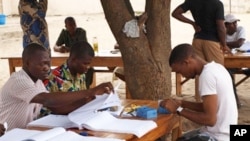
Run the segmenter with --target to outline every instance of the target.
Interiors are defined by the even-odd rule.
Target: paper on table
[[[0,137],[0,141],[20,141],[25,139],[33,135],[40,133],[41,131],[34,130],[30,130],[24,129],[16,128],[14,129],[13,129],[9,131],[7,131],[4,135]]]
[[[91,118],[91,114],[92,115],[99,109],[108,108],[106,107],[118,106],[117,111],[110,111],[111,114],[115,115],[119,115],[123,109],[121,105],[121,102],[117,94],[103,94],[105,95],[98,96],[92,101],[74,111],[68,116],[69,115],[57,115],[51,114],[33,121],[28,124],[27,126],[30,127],[34,126],[43,127],[49,127],[47,128],[58,127],[70,128],[74,127],[81,128],[83,127],[79,127],[80,125],[75,123],[70,120],[69,121],[69,116],[76,115],[78,115],[74,117],[75,122],[76,121],[86,122],[85,119],[86,118]]]
[[[250,42],[248,41],[244,43],[239,49],[242,50],[246,50],[244,51],[250,50]]]
[[[120,133],[127,133],[137,135],[135,136],[140,137],[142,136],[151,130],[157,127],[157,125],[154,121],[150,120],[143,120],[123,119],[119,119],[111,115],[109,112],[105,111],[103,112],[99,112],[93,113],[95,112],[89,113],[84,117],[83,117],[79,114],[80,115],[75,114],[70,116],[69,119],[78,124],[83,126],[85,128],[96,131],[104,131]]]
[[[63,133],[67,131],[65,129],[61,127],[56,127],[58,128],[55,128],[38,133],[40,134],[36,134],[34,135],[29,137],[28,139],[30,139],[36,141],[50,141],[48,140]]]
[[[96,112],[101,109],[105,109],[105,108],[117,106],[117,107],[121,107],[121,102],[117,94],[112,93],[110,94],[97,95],[95,99],[88,103],[82,106],[69,114],[70,115],[75,114],[73,113],[77,113],[81,112],[79,113],[92,112]]]
[[[245,56],[250,56],[250,52],[246,52],[244,53],[241,54]]]
[[[68,131],[64,133],[53,138],[48,140],[49,141],[70,141],[68,140],[73,141],[125,141],[125,140],[110,138],[104,138],[89,136],[80,136],[74,132]]]
[[[68,128],[77,127],[78,129],[78,125],[77,125],[71,121],[69,120],[68,115],[57,115],[52,114],[48,115],[33,121],[27,124],[29,125],[26,126],[30,127],[34,126],[39,127],[46,127],[50,128],[55,127],[61,127]]]
[[[117,94],[105,94],[100,96],[96,96],[96,99],[86,104],[74,111],[69,114],[68,116],[70,120],[78,125],[78,127],[82,127],[81,126],[90,130],[99,131],[106,131],[122,133],[127,133],[134,134],[139,137],[143,136],[145,134],[156,127],[157,127],[156,123],[154,121],[148,120],[141,120],[123,119],[119,119],[113,116],[107,111],[99,112],[95,112],[99,109],[102,109],[107,107],[118,106],[116,105],[121,106],[121,102]]]
[[[42,141],[67,141],[71,140],[76,141],[117,141],[124,141],[124,140],[112,138],[104,138],[88,136],[82,136],[72,131],[67,131],[63,128],[59,127],[44,131],[33,130],[16,128],[9,131],[4,135],[1,138],[0,136],[0,141]]]

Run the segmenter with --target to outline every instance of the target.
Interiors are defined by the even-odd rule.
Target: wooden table
[[[94,67],[115,67],[119,66],[121,67],[123,66],[123,62],[120,53],[116,54],[112,54],[108,51],[102,51],[104,52],[100,52],[99,55],[95,56],[92,61],[90,65]],[[22,59],[21,54],[15,54],[10,55],[6,54],[7,55],[1,56],[1,59],[8,59],[9,65],[9,70],[10,74],[16,71],[16,67],[22,67]],[[58,66],[65,62],[69,55],[69,53],[63,53],[53,52],[52,50],[51,65],[52,66]]]
[[[105,51],[100,51],[100,53],[96,56],[93,59],[90,65],[90,66],[94,67],[95,71],[95,72],[111,72],[114,70],[108,70],[107,66],[108,67],[114,68],[117,67],[121,67],[123,66],[123,62],[120,53],[114,54],[110,53],[110,51],[108,50],[103,50]],[[14,72],[15,72],[17,67],[22,67],[22,59],[21,54],[17,54],[13,53],[11,55],[7,54],[2,55],[1,58],[2,59],[7,59],[9,64],[9,70],[10,74]],[[52,51],[51,64],[52,67],[60,66],[61,64],[65,62],[69,55],[69,53],[61,53]],[[96,73],[95,74],[94,72],[93,81],[90,87],[92,87],[96,86]],[[127,88],[125,93],[129,95],[128,90]],[[104,68],[105,69],[100,69],[100,67]]]
[[[237,53],[233,55],[225,55],[224,58],[224,66],[227,68],[250,68],[250,55],[248,52],[247,54],[241,53]],[[189,80],[187,79],[183,79],[181,75],[181,74],[176,73],[176,94],[177,96],[181,96],[182,92],[182,85]],[[245,76],[245,77],[241,79],[241,80],[236,83],[236,87],[237,86],[243,82],[247,79],[249,78],[249,76]]]
[[[171,133],[172,137],[172,141],[174,141],[179,137],[182,135],[181,117],[175,114],[159,114],[157,118],[153,119],[157,124],[157,127],[140,138],[139,138],[132,134],[118,133],[109,132],[89,131],[85,131],[89,133],[88,134],[99,137],[107,138],[107,137],[111,138],[115,138],[122,139],[128,141],[153,141],[167,134]],[[127,106],[132,104],[141,105],[145,105],[150,107],[157,108],[158,104],[158,102],[157,101],[147,100],[139,100],[126,99],[122,100],[122,105]],[[35,127],[29,127],[29,129],[44,130],[47,128]],[[82,130],[72,129],[70,130],[77,132],[82,132]],[[141,118],[134,117],[130,117],[133,119],[139,119]]]

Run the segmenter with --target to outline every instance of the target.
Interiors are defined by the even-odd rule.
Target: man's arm
[[[59,46],[55,44],[53,48],[55,52],[61,52],[62,53],[69,52],[69,50],[66,46],[60,45],[62,46]]]
[[[192,102],[187,101],[179,100],[168,99],[161,102],[160,105],[161,106],[167,109],[172,113],[176,113],[179,106],[181,106],[183,109],[179,114],[184,117],[196,123],[208,126],[212,126],[216,123],[217,117],[216,118],[217,106],[217,95],[210,95],[206,96],[203,96],[202,98],[203,102],[202,103]]]
[[[67,47],[63,44],[65,44],[65,39],[64,39],[66,35],[66,32],[63,28],[57,40],[55,46],[54,44],[54,48],[53,48],[55,52],[61,52],[62,53],[69,52],[69,47]]]
[[[176,18],[177,19],[182,22],[187,23],[191,25],[192,25],[195,30],[195,32],[199,32],[200,31],[200,27],[198,25],[197,26],[195,22],[188,18],[187,18],[183,15],[185,12],[181,7],[181,5],[180,5],[175,9],[174,10],[172,13],[172,17]]]
[[[109,82],[105,83],[103,83],[93,88],[86,90],[71,92],[63,92],[45,93],[41,93],[37,95],[32,99],[30,103],[38,103],[43,104],[44,107],[46,107],[52,111],[52,113],[59,114],[67,114],[71,112],[81,106],[85,104],[95,98],[95,95],[101,95],[99,94],[110,93],[112,90],[113,92],[113,87],[111,83]]]
[[[235,41],[229,42],[227,42],[227,46],[232,49],[233,48],[238,48],[242,46],[245,41],[245,39],[241,38]]]
[[[227,46],[226,41],[226,30],[224,22],[224,20],[216,20],[217,29],[219,40],[221,45],[221,49],[225,52],[231,52],[229,47]]]

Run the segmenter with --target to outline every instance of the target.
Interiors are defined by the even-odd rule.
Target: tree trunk
[[[146,0],[145,12],[140,15],[138,20],[138,24],[140,28],[140,36],[136,38],[127,37],[125,33],[123,33],[123,28],[126,22],[136,18],[137,15],[134,15],[134,12],[129,0],[101,0],[102,5],[105,15],[107,21],[109,25],[114,36],[119,44],[122,57],[124,63],[124,67],[126,83],[128,85],[129,91],[133,99],[151,99],[155,100],[160,99],[167,97],[171,95],[171,70],[168,64],[168,60],[171,49],[170,19],[170,0]]]

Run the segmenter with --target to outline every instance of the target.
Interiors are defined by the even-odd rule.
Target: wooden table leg
[[[182,119],[180,116],[179,121],[179,122],[172,130],[172,141],[176,141],[182,134]]]
[[[177,73],[175,73],[176,75],[176,94],[177,96],[181,96],[182,88],[182,83],[181,85],[182,81],[182,77],[181,74]]]
[[[9,68],[10,76],[14,71],[15,73],[15,66],[14,68],[12,59],[8,59],[9,64]]]

